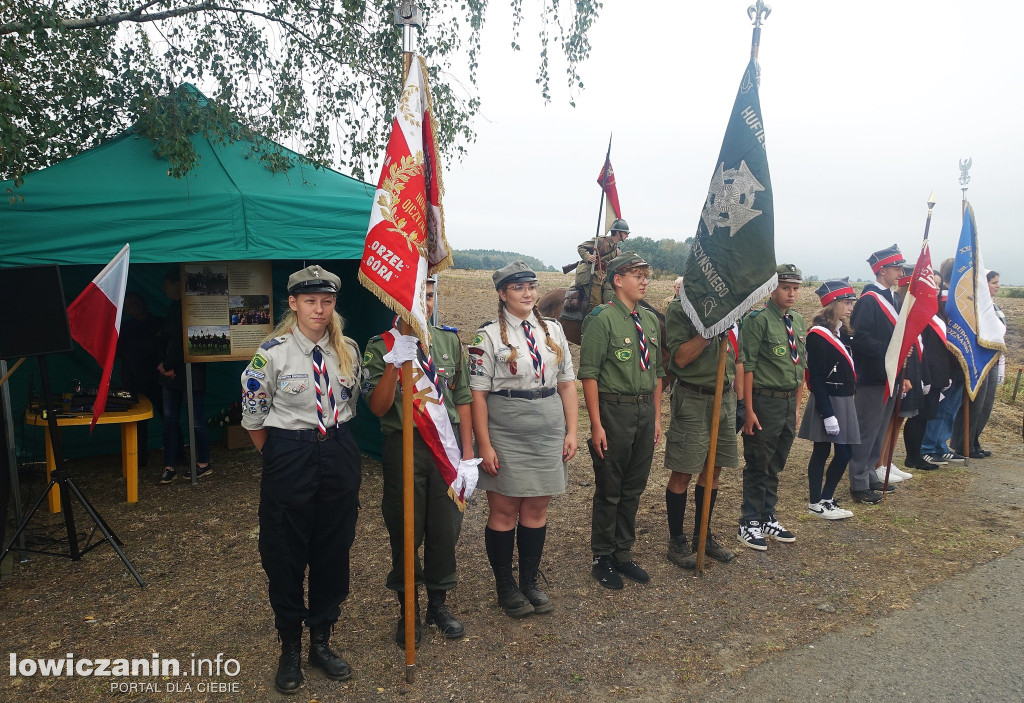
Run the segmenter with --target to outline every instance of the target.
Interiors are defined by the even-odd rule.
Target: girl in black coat
[[[814,446],[808,466],[809,498],[809,512],[825,519],[835,520],[851,517],[853,513],[840,507],[834,498],[834,492],[846,470],[854,445],[861,441],[854,400],[856,381],[848,322],[857,298],[847,278],[825,282],[816,291],[823,305],[806,337],[807,381],[811,392],[797,436],[814,441]],[[825,464],[834,446],[834,455],[826,473]]]

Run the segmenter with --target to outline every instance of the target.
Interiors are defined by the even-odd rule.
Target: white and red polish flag
[[[905,360],[914,344],[919,342],[919,336],[929,324],[938,311],[938,288],[934,281],[927,235],[921,249],[908,290],[906,298],[903,302],[885,357],[885,365],[888,383],[886,398],[895,392],[894,385]]]
[[[425,283],[427,277],[453,264],[444,232],[444,219],[441,201],[443,187],[434,139],[436,132],[424,58],[417,56],[411,65],[397,108],[371,212],[367,236],[358,275],[359,281],[407,323],[426,349],[429,345],[429,327],[426,314]]]
[[[104,412],[118,340],[129,265],[129,246],[127,243],[120,251],[102,270],[74,301],[70,303],[67,309],[71,335],[101,366],[103,370],[94,405],[90,431]]]
[[[617,191],[614,172],[610,160],[610,153],[609,153],[599,175],[597,182],[601,186],[606,198],[605,219],[604,233],[609,232],[615,220],[622,217]]]

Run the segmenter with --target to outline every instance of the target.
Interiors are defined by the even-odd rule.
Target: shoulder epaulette
[[[496,320],[491,320],[481,324],[479,329],[481,329],[496,322]]]
[[[766,308],[758,308],[750,311],[743,317],[747,318],[747,319],[756,317],[759,313]]]
[[[260,347],[261,350],[268,350],[275,346],[280,344],[287,339],[287,336],[283,336],[279,337],[273,338],[264,342]]]
[[[378,334],[370,338],[367,342],[368,344],[382,339],[382,335]]]
[[[458,328],[441,324],[442,325],[434,325],[435,328],[438,329],[455,333],[459,332]]]
[[[594,307],[590,313],[590,315],[595,316],[599,315],[602,311],[608,308],[612,303],[603,303]]]

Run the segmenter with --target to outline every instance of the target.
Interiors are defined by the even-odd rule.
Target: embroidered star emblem
[[[739,169],[724,169],[724,163],[720,163],[717,171],[712,179],[705,205],[701,216],[707,228],[709,236],[713,235],[715,228],[727,228],[730,237],[750,221],[763,212],[752,208],[756,192],[764,191],[765,187],[760,183],[746,165],[745,161],[741,161]]]

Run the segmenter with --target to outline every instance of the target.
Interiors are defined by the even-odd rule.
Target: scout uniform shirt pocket
[[[613,336],[609,337],[609,350],[612,357],[621,362],[627,362],[632,360],[635,354],[634,347],[634,338],[631,336]]]
[[[312,406],[314,394],[312,387],[312,380],[310,374],[282,374],[278,376],[277,393],[287,399],[288,407],[297,407]]]

